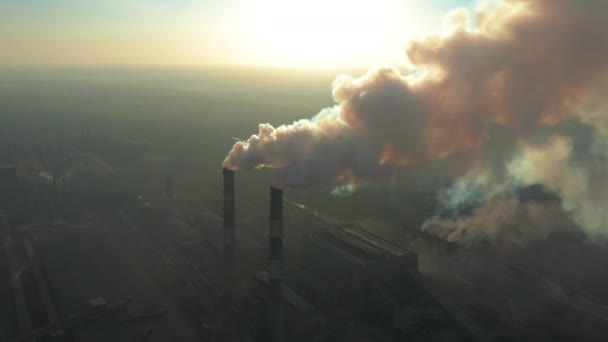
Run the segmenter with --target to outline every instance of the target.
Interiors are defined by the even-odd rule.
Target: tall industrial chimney
[[[224,203],[223,214],[224,242],[223,240],[224,248],[225,278],[226,301],[232,302],[232,300],[235,278],[235,209],[234,186],[234,171],[224,168],[223,171],[223,189]]]
[[[270,261],[269,265],[270,297],[269,324],[269,335],[271,342],[284,342],[284,337],[283,293],[283,289],[281,273],[282,269],[283,249],[283,202],[282,204],[283,193],[281,189],[271,187],[270,226]]]

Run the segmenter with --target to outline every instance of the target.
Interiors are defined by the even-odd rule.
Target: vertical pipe
[[[270,342],[284,342],[283,290],[282,280],[283,242],[283,202],[282,204],[283,193],[281,189],[271,187],[270,226],[270,253],[269,260],[270,301],[269,324]]]
[[[234,171],[224,168],[223,171],[223,195],[224,199],[223,212],[223,222],[224,238],[223,242],[225,270],[225,282],[226,298],[228,302],[231,302],[233,294],[235,269],[235,210],[234,187]]]

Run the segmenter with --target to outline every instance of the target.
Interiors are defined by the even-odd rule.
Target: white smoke
[[[512,198],[495,197],[485,202],[470,215],[453,220],[430,219],[425,222],[422,229],[430,233],[444,238],[448,241],[456,241],[470,243],[489,242],[496,246],[525,246],[531,241],[542,240],[553,233],[572,229],[573,223],[564,212],[560,210],[559,205],[554,203],[546,204],[531,202],[524,203]]]
[[[608,233],[608,213],[606,209],[608,204],[608,164],[604,158],[594,158],[574,161],[572,153],[572,143],[568,138],[556,137],[545,146],[534,148],[530,147],[523,150],[519,156],[508,165],[509,171],[517,180],[526,184],[542,184],[549,190],[559,195],[563,210],[567,213],[592,237],[597,237]]]

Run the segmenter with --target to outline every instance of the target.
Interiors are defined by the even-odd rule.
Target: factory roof
[[[396,245],[378,236],[353,225],[346,225],[337,227],[331,227],[311,234],[311,238],[320,237],[330,241],[335,246],[360,259],[368,261],[372,261],[381,259],[385,259],[406,257],[417,258],[415,253]]]

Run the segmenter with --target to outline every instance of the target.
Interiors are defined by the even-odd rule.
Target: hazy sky
[[[409,37],[438,29],[444,13],[452,7],[470,6],[472,0],[230,0],[224,1],[184,0],[0,0],[0,65],[65,64],[205,65],[214,64],[267,65],[286,67],[365,67],[375,64],[398,64],[402,60],[404,43]]]

